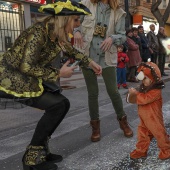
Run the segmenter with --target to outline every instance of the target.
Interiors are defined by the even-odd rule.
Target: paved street
[[[60,170],[170,170],[170,160],[163,161],[157,160],[158,151],[155,139],[152,142],[148,154],[147,160],[139,160],[139,162],[134,162],[129,159],[129,153],[135,148],[136,140],[136,131],[139,120],[137,114],[137,109],[136,105],[127,104],[125,100],[127,89],[119,89],[123,100],[124,108],[128,116],[129,122],[134,132],[134,136],[131,138],[125,138],[118,125],[115,114],[110,101],[107,95],[103,81],[101,77],[98,78],[100,91],[99,98],[100,108],[101,130],[102,137],[101,142],[93,143],[89,140],[91,133],[91,128],[89,125],[89,119],[87,103],[87,95],[85,83],[81,73],[75,73],[71,79],[62,79],[60,84],[64,87],[63,94],[69,98],[71,103],[71,107],[69,112],[64,120],[54,134],[50,142],[50,147],[52,152],[63,155],[64,159],[62,162],[57,164]],[[36,124],[43,113],[43,111],[27,107],[21,108],[21,104],[11,103],[8,101],[6,110],[5,107],[5,103],[1,100],[0,111],[0,120],[1,124],[0,129],[0,170],[22,170],[22,166],[21,159],[26,147],[29,143],[33,133]],[[163,91],[163,99],[164,103],[163,108],[164,119],[168,133],[170,134],[170,116],[169,112],[170,108],[170,97],[169,99],[170,92],[170,70],[166,70],[169,76],[163,78],[166,83],[166,87]],[[139,83],[134,84],[132,83],[128,83],[129,87],[135,87],[139,85]]]

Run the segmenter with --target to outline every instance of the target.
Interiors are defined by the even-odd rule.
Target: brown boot
[[[92,142],[96,142],[100,140],[100,120],[92,120],[91,119],[90,124],[92,127],[92,133],[91,140]]]
[[[120,127],[123,131],[124,132],[124,136],[128,137],[132,137],[133,136],[133,132],[129,126],[127,120],[127,116],[126,115],[124,116],[120,119],[118,119]]]

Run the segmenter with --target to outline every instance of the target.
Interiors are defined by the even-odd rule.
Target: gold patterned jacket
[[[2,55],[0,55],[0,90],[13,95],[17,97],[36,97],[41,95],[44,89],[42,85],[42,81],[48,81],[55,82],[59,77],[59,70],[55,70],[51,68],[46,66],[50,63],[57,57],[60,57],[60,53],[61,49],[57,42],[54,42],[50,40],[45,24],[41,23],[37,23],[24,31],[21,34],[16,40],[12,48],[7,51]],[[87,67],[91,60],[83,55],[73,48],[69,47],[70,48],[65,48],[68,54],[74,55],[76,59],[82,60],[82,65]]]

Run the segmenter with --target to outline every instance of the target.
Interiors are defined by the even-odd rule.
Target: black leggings
[[[40,120],[39,120],[32,138],[30,145],[37,146],[44,146],[44,145],[46,142],[47,138],[51,136],[55,130],[59,125],[65,116],[68,111],[70,107],[70,103],[68,99],[64,96],[61,94],[57,93],[53,93],[45,91],[42,95],[38,97],[28,98],[17,98],[2,91],[0,91],[0,98],[7,98],[14,99],[14,98],[19,102],[25,104],[25,105],[40,109],[45,111],[44,115],[42,116]]]

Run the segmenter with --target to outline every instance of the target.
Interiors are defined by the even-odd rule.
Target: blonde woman
[[[123,105],[122,100],[117,87],[116,75],[117,57],[117,50],[116,46],[124,43],[126,39],[125,32],[125,19],[126,13],[119,6],[118,0],[83,0],[82,3],[88,7],[92,13],[92,15],[82,17],[82,24],[81,29],[77,29],[74,34],[75,39],[74,41],[76,46],[76,43],[79,49],[81,47],[85,54],[102,66],[102,74],[106,87],[109,96],[111,100],[116,113],[117,117],[120,127],[123,131],[126,137],[132,137],[133,133],[129,126],[127,121],[127,117],[123,109]],[[100,140],[100,120],[99,113],[98,98],[99,92],[98,87],[97,78],[92,69],[88,68],[83,68],[83,72],[86,82],[88,94],[90,121],[92,128],[91,142],[96,142]]]
[[[72,32],[75,25],[77,15],[86,15],[90,14],[89,10],[83,5],[67,0],[58,1],[58,2],[41,7],[39,11],[50,13],[51,15],[44,18],[21,33],[21,34],[16,40],[12,48],[3,54],[0,58],[0,98],[15,98],[20,102],[32,107],[45,110],[44,114],[38,122],[34,133],[30,143],[23,157],[23,170],[56,170],[58,166],[52,162],[62,161],[62,156],[50,153],[48,145],[48,141],[50,137],[61,122],[69,110],[70,104],[68,99],[53,88],[53,83],[61,77],[70,77],[76,67],[68,67],[69,61],[68,61],[59,69],[52,68],[50,64],[56,57],[60,57],[61,50],[69,56],[70,55],[81,61],[81,64],[86,67],[90,67],[94,70],[96,74],[101,74],[101,67],[93,61],[72,48],[68,37]],[[46,81],[46,87],[42,85]],[[59,10],[58,7],[59,2],[60,4]],[[63,8],[61,11],[61,5]],[[72,15],[74,16],[67,16]]]

